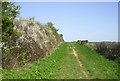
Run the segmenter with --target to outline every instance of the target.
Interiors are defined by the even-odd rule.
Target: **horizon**
[[[52,22],[57,29],[59,29],[59,33],[64,35],[63,36],[65,41],[68,42],[80,40],[86,39],[91,42],[108,41],[118,41],[118,6],[117,2],[76,2],[72,3],[68,2],[44,2],[16,2],[16,5],[20,5],[22,7],[20,10],[20,17],[24,18],[35,17],[35,20],[40,22],[41,23],[46,23],[50,21]]]

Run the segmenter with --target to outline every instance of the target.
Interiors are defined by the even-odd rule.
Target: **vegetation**
[[[103,55],[110,60],[113,60],[120,59],[120,44],[119,44],[116,42],[98,42],[100,43],[96,43],[96,48],[97,52],[98,52],[102,55]]]
[[[3,69],[3,79],[81,79],[87,79],[82,72],[80,68],[79,63],[73,54],[71,46],[72,44],[75,49],[76,49],[79,59],[83,65],[87,70],[89,72],[89,76],[93,79],[118,79],[117,67],[117,63],[113,61],[110,61],[105,58],[97,53],[95,50],[91,50],[91,49],[83,45],[80,45],[76,43],[65,43],[67,42],[63,43],[54,51],[49,55],[41,59],[40,59],[32,64],[26,67],[23,68],[25,69],[19,69],[7,70]]]
[[[63,39],[60,39],[64,37],[60,37],[63,35],[58,34],[59,29],[57,29],[55,28],[53,23],[52,22],[48,22],[47,25],[49,27],[50,27],[53,33],[54,34],[57,41],[61,41],[62,40],[63,42]]]
[[[1,20],[2,22],[1,26],[2,32],[2,36],[1,34],[2,38],[1,36],[2,40],[1,44],[2,46],[2,61],[3,69],[5,64],[5,63],[4,63],[7,58],[5,57],[8,56],[9,58],[13,58],[10,56],[15,56],[11,54],[13,54],[13,50],[17,48],[17,46],[15,44],[16,39],[19,37],[19,33],[15,30],[15,27],[13,23],[14,19],[19,15],[19,12],[20,6],[16,6],[14,2],[2,2],[2,4],[0,6],[2,14]],[[6,63],[8,63],[9,61],[8,59]],[[6,65],[7,67],[7,64]]]
[[[79,45],[78,43],[74,43],[74,44],[79,55],[79,58],[83,65],[84,67],[85,65],[85,67],[88,71],[91,77],[95,79],[118,79],[118,63],[114,62],[115,61],[110,61],[103,56],[102,56],[96,52],[97,51],[91,49],[88,47],[84,45]]]
[[[35,19],[35,17],[29,17],[29,21],[30,20],[34,21]]]
[[[35,41],[30,37],[26,40],[31,40],[31,42],[26,42],[20,43],[20,46],[17,46],[17,44],[15,44],[16,40],[18,37],[18,33],[15,29],[14,31],[14,26],[13,21],[19,13],[20,6],[14,6],[16,5],[12,2],[3,2],[0,6],[2,10],[2,15],[1,20],[2,18],[2,24],[0,24],[2,29],[2,43],[3,41],[6,48],[2,48],[3,54],[2,62],[3,68],[0,67],[0,72],[2,69],[3,73],[3,76],[2,74],[3,79],[81,79],[87,79],[84,74],[80,68],[79,61],[80,61],[88,73],[88,77],[89,75],[91,79],[118,79],[119,74],[118,73],[118,63],[111,60],[119,59],[120,57],[120,51],[119,53],[120,48],[120,44],[109,42],[111,43],[103,43],[105,42],[98,43],[94,43],[89,47],[93,46],[94,50],[84,45],[80,45],[76,43],[67,43],[65,42],[58,47],[55,51],[49,54],[45,57],[43,58],[39,58],[46,55],[46,51],[49,51],[53,44],[57,46],[58,44],[55,43],[60,43],[62,39],[58,33],[58,29],[54,27],[52,22],[47,22],[47,27],[50,27],[52,31],[53,35],[55,35],[56,41],[52,40],[48,42],[48,44],[46,48],[43,46],[42,50]],[[77,60],[75,56],[73,53],[73,48],[71,48],[71,44],[73,46],[78,55],[78,59]],[[24,67],[22,67],[12,68],[17,64],[18,66],[20,65]],[[29,20],[34,21],[34,17],[30,17]],[[35,61],[35,62],[31,64],[27,64],[25,63],[32,62]],[[44,37],[38,36],[42,38],[39,41],[43,40],[43,38]],[[49,35],[49,32],[45,31],[47,32],[45,33]],[[103,55],[105,56],[101,56],[101,54]],[[40,23],[37,24],[40,25]],[[45,49],[48,48],[48,50]],[[43,44],[45,43],[44,41]]]
[[[49,27],[52,29],[54,35],[58,35],[57,34],[58,29],[57,29],[52,25],[55,25],[51,22],[48,22],[47,25]]]
[[[30,17],[28,20],[20,19],[21,18],[15,19],[19,14],[19,12],[20,6],[16,6],[14,2],[2,2],[2,4],[0,6],[1,10],[0,14],[2,14],[1,19],[2,24],[0,23],[2,31],[2,36],[1,34],[2,42],[0,44],[2,47],[2,66],[5,70],[6,69],[18,68],[27,64],[28,63],[35,61],[40,58],[41,58],[47,54],[48,52],[52,50],[52,48],[53,48],[57,47],[60,42],[63,42],[59,39],[62,39],[57,32],[56,28],[50,23],[47,25],[50,26],[53,33],[49,32],[50,30],[49,28],[48,31],[46,25],[44,26],[36,21],[34,17]],[[42,27],[46,27],[46,31],[45,28],[43,30],[45,30],[45,33],[41,30],[41,32],[33,32],[32,30],[33,36],[35,33],[37,37],[35,38],[42,43],[40,44],[33,39],[34,37],[26,36],[26,33],[30,32],[31,34],[30,29],[28,32],[28,27],[32,27],[36,25],[37,27],[39,28],[40,26],[42,30]],[[47,35],[44,34],[46,33],[49,34],[48,38],[50,37],[52,38],[55,35],[56,38],[50,39],[47,39],[47,37],[43,37]],[[20,31],[25,31],[25,33],[21,33]],[[27,23],[27,26],[25,26],[23,25]],[[33,23],[34,20],[36,23]],[[54,42],[53,44],[50,42]],[[47,42],[47,43],[45,42],[46,40]],[[24,40],[26,41],[21,41]],[[14,20],[14,24],[13,22]]]
[[[10,41],[11,38],[16,36],[17,34],[17,33],[14,29],[13,21],[17,16],[19,13],[19,11],[18,11],[20,8],[20,6],[14,6],[16,5],[12,2],[2,2],[2,6],[1,4],[0,7],[2,10],[2,27],[1,25],[2,29],[2,42],[6,42]]]
[[[112,60],[116,62],[119,62],[120,64],[120,43],[118,42],[90,42],[84,45],[86,46],[92,49],[92,50],[96,50],[98,53],[98,54],[102,55],[106,58],[110,60]]]
[[[4,70],[3,73],[3,79],[56,79],[54,78],[58,79],[63,78],[67,79],[65,78],[71,79],[69,78],[73,79],[80,78],[80,75],[83,79],[84,78],[83,74],[82,74],[80,69],[79,68],[79,64],[77,62],[76,58],[71,54],[70,53],[72,50],[68,48],[69,43],[64,43],[62,44],[51,54],[41,59],[40,59],[32,64],[33,65],[29,65],[29,67],[27,67],[22,70],[17,70],[19,69],[15,70],[16,69],[12,70]]]

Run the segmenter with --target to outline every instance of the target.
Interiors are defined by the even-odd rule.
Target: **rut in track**
[[[72,45],[69,47],[71,48],[73,53],[72,53],[76,58],[79,64],[81,71],[87,79],[91,77],[88,76],[88,72],[87,72],[85,67],[83,65],[79,59],[79,58],[74,46]]]

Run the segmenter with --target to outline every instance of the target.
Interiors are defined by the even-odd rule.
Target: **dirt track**
[[[86,69],[83,65],[79,59],[79,58],[74,46],[72,45],[69,47],[72,49],[72,53],[76,58],[79,64],[81,71],[84,75],[86,78],[90,78],[88,75],[88,73]]]

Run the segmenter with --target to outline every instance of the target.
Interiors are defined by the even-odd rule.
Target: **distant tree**
[[[33,20],[34,22],[35,18],[36,17],[29,17],[29,20]]]
[[[12,36],[16,35],[16,30],[15,32],[14,27],[13,20],[18,16],[19,12],[20,6],[16,6],[14,2],[2,2],[2,4],[0,6],[2,13],[2,19],[1,17],[2,23],[1,25],[2,29],[2,42],[8,42],[10,39],[12,35],[14,35]]]
[[[48,22],[47,24],[49,27],[53,27],[54,24],[52,22]]]
[[[50,27],[53,33],[56,37],[58,39],[60,35],[58,33],[59,29],[57,29],[52,25],[55,25],[51,22],[49,22],[48,21],[47,26]]]
[[[51,22],[49,22],[47,23],[48,27],[52,28],[53,30],[57,32],[58,31],[60,30],[58,29],[57,29],[52,25],[55,25]]]

